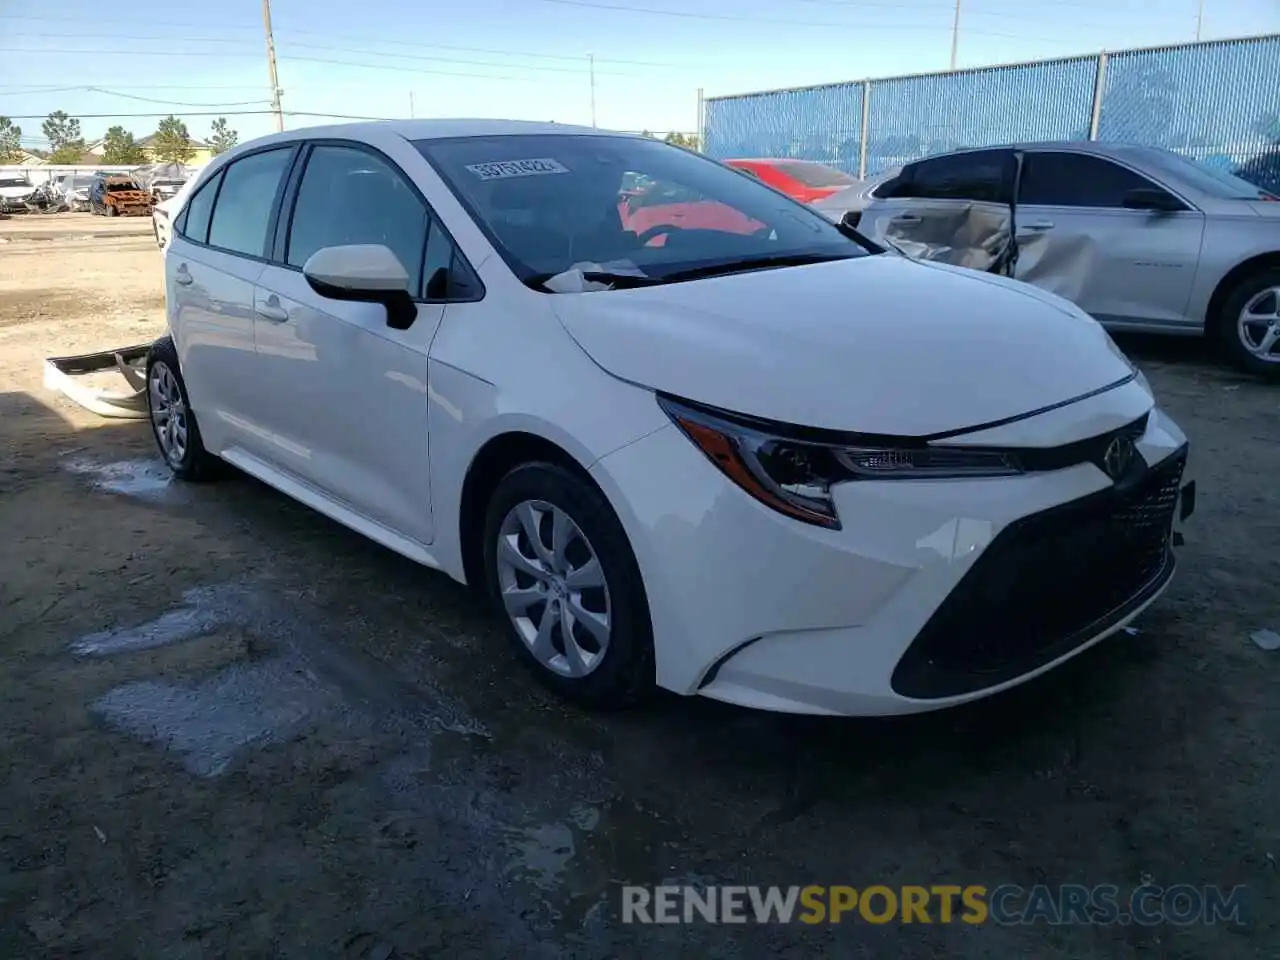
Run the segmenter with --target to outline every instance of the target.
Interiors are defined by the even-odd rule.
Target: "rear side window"
[[[1024,158],[1019,197],[1020,204],[1102,208],[1122,208],[1126,192],[1136,189],[1159,189],[1155,183],[1124,167],[1102,158],[1088,155],[1061,152],[1027,153]]]
[[[219,172],[197,190],[185,205],[175,228],[180,235],[195,242],[206,243],[208,237],[210,216],[217,191],[223,174]]]
[[[209,227],[208,244],[230,252],[256,257],[266,256],[267,233],[277,194],[293,153],[293,147],[285,147],[251,155],[235,161],[226,168]]]
[[[1013,155],[1007,150],[982,150],[937,157],[920,161],[907,167],[899,177],[884,187],[880,196],[928,199],[948,199],[1008,203],[1012,192]]]
[[[300,184],[290,226],[286,259],[288,264],[299,268],[320,248],[354,244],[383,244],[395,253],[410,276],[412,289],[421,290],[424,253],[430,222],[427,209],[397,169],[370,152],[343,146],[319,145],[311,153]]]

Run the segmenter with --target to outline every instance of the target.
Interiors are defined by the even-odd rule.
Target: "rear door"
[[[1174,197],[1169,190],[1135,170],[1109,158],[1066,151],[1030,151],[1024,154],[1017,210],[1018,259],[1014,276],[1071,300],[1099,320],[1112,326],[1171,327],[1186,325],[1186,309],[1198,263],[1204,229],[1204,215],[1179,197],[1180,212],[1158,212],[1125,208],[1124,195],[1134,189],[1155,189]]]
[[[254,284],[263,270],[278,198],[296,148],[291,145],[259,151],[237,158],[194,193],[177,222],[177,233],[164,257],[171,327],[188,390],[207,448],[218,454],[236,446],[260,452],[270,413],[263,406],[254,343]]]

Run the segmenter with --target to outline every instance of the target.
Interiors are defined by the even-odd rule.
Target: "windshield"
[[[20,178],[0,178],[0,188],[29,187],[30,183],[24,179]]]
[[[140,190],[138,186],[131,182],[108,182],[106,185],[106,191],[111,193],[131,191],[135,191]]]
[[[1269,196],[1267,192],[1253,183],[1227,172],[1213,168],[1177,154],[1160,151],[1160,160],[1171,172],[1199,191],[1218,199],[1258,200]]]
[[[525,282],[563,272],[578,264],[613,265],[623,262],[658,281],[695,271],[732,272],[735,264],[764,259],[856,257],[867,252],[817,213],[724,166],[684,150],[648,138],[562,134],[479,137],[419,141],[415,144],[457,195],[515,273]]]
[[[816,162],[798,161],[784,161],[775,164],[782,172],[809,187],[821,188],[849,186],[856,182],[855,178],[837,169]]]

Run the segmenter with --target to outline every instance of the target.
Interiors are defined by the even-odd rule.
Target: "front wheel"
[[[598,709],[626,707],[644,698],[654,687],[653,639],[647,600],[638,566],[625,533],[607,501],[593,485],[563,467],[548,463],[529,463],[513,469],[498,485],[489,503],[484,530],[484,560],[489,593],[505,619],[506,632],[521,659],[546,686],[567,699]]]
[[[170,337],[163,337],[152,345],[146,361],[147,401],[149,419],[157,446],[174,475],[184,480],[199,481],[214,479],[222,472],[223,462],[205,449],[200,432],[179,367],[176,349]]]
[[[1273,268],[1260,271],[1247,277],[1236,285],[1224,301],[1222,310],[1216,321],[1216,333],[1221,347],[1230,361],[1244,371],[1272,378],[1280,378],[1280,269]]]
[[[118,208],[113,205],[108,205],[106,208],[106,215],[109,217],[114,217],[118,215]]]

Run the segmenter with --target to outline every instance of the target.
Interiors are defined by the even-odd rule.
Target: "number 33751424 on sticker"
[[[558,174],[568,173],[570,171],[554,158],[532,158],[516,160],[486,162],[466,165],[466,169],[482,180],[498,179],[516,177]]]

